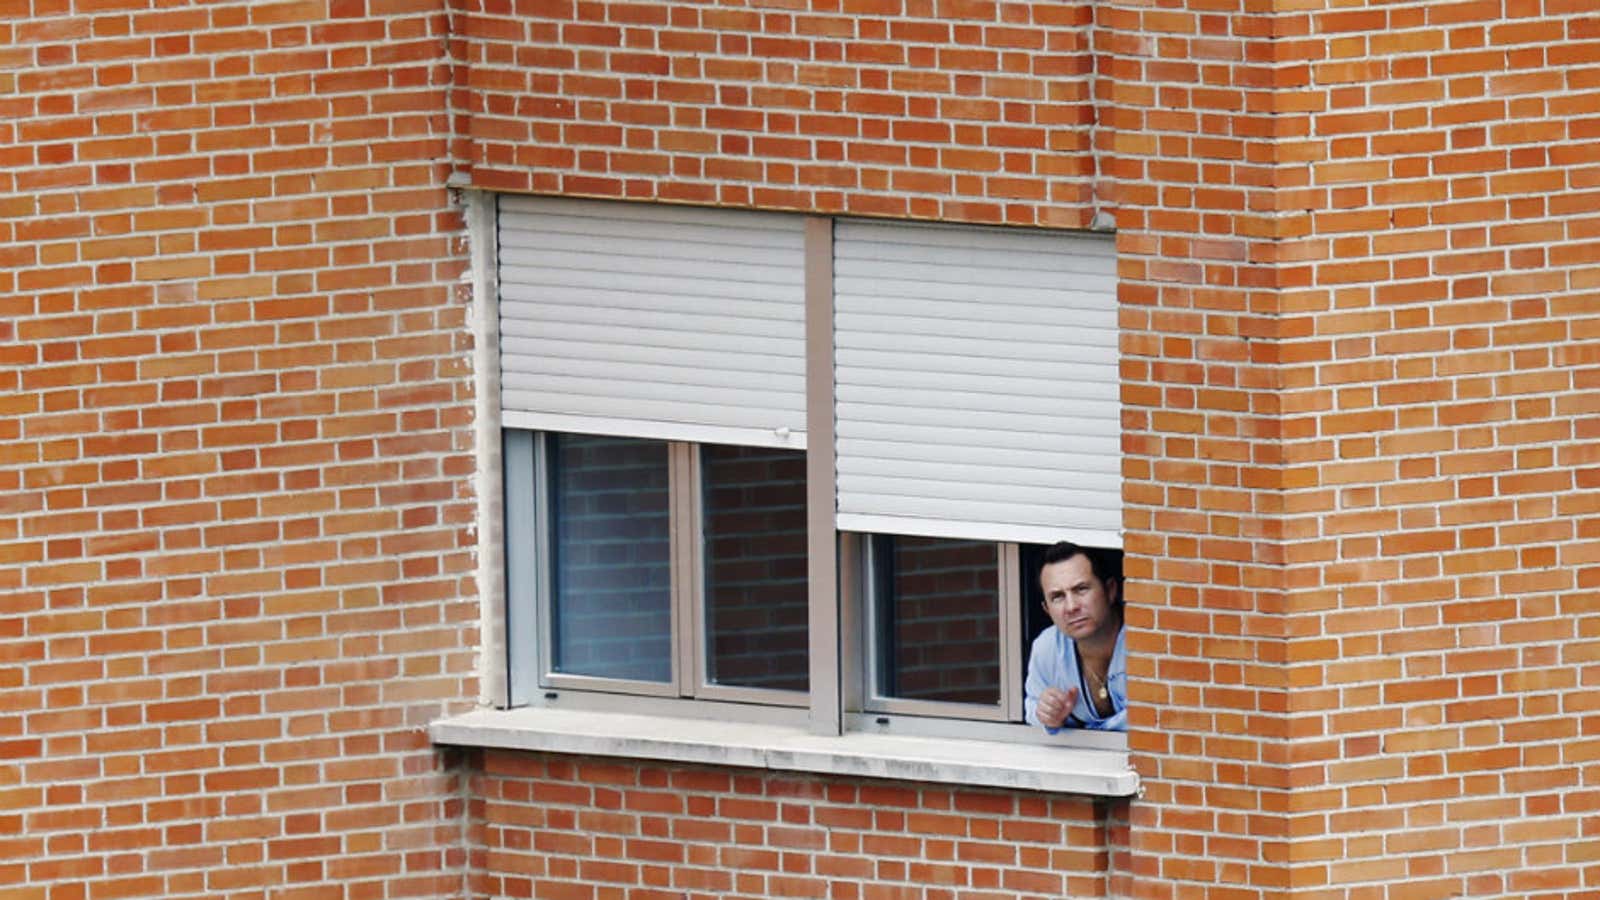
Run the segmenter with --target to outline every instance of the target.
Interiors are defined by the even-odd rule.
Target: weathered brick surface
[[[1595,804],[1585,757],[1596,541],[1590,419],[1597,319],[1589,216],[1597,141],[1573,118],[1594,107],[1595,21],[1582,5],[1556,3],[1302,4],[1280,8],[1127,2],[1104,7],[1114,129],[1131,477],[1127,492],[1135,681],[1135,764],[1152,779],[1132,814],[1132,887],[1137,896],[1444,897],[1478,895],[1584,896],[1596,889],[1585,811]]]
[[[1273,16],[1242,4],[1130,2],[1102,4],[1098,23],[1117,212],[1123,360],[1125,553],[1130,699],[1130,749],[1147,791],[1130,809],[1128,891],[1139,898],[1266,897],[1287,888],[1289,685],[1280,497],[1284,488],[1278,383],[1283,301],[1278,279],[1274,185],[1282,168],[1274,138]]]
[[[1600,137],[1588,124],[1600,106],[1600,23],[1592,3],[1467,2],[1348,8],[1316,2],[1283,19],[1283,156],[1282,209],[1284,508],[1291,617],[1293,883],[1326,897],[1586,896],[1600,889],[1590,811],[1595,805],[1592,701],[1600,587],[1600,483],[1595,478],[1595,389],[1600,336],[1594,221]]]
[[[486,751],[470,762],[468,840],[474,897],[818,897],[827,898],[974,897],[1087,898],[1108,896],[1109,827],[1125,804],[1083,798],[702,767],[573,761],[570,757]]]
[[[494,189],[966,221],[1084,227],[1091,221],[1095,189],[1090,3],[1018,3],[989,0],[844,0],[840,2],[590,2],[516,3],[505,0],[462,0],[455,20],[463,74],[456,92],[464,157],[477,184]]]
[[[1595,476],[1600,329],[1594,206],[1600,175],[1600,19],[1580,0],[1378,3],[1109,0],[1092,4],[842,0],[839,4],[324,0],[175,7],[138,0],[36,1],[0,21],[0,814],[0,894],[24,898],[614,895],[1313,897],[1587,896],[1600,889],[1593,811],[1600,481]],[[452,760],[429,746],[420,726],[477,696],[471,344],[460,219],[444,182],[452,171],[487,189],[1078,228],[1113,210],[1119,229],[1133,754],[1147,793],[1125,806],[1026,794],[489,753]]]
[[[0,29],[0,656],[0,891],[7,898],[453,896],[461,887],[458,784],[420,728],[442,710],[473,697],[477,608],[470,578],[473,505],[466,298],[455,285],[465,262],[458,216],[448,204],[441,11],[384,3],[221,3],[193,6],[117,1],[12,5]]]

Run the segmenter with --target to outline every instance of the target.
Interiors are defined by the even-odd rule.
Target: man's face
[[[1097,636],[1109,637],[1119,623],[1111,610],[1120,586],[1115,579],[1106,584],[1095,576],[1087,556],[1080,554],[1046,565],[1041,570],[1040,580],[1044,596],[1044,608],[1057,629],[1074,641]]]

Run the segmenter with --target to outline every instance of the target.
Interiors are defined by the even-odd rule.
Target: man
[[[1037,636],[1031,648],[1025,692],[1025,719],[1053,734],[1065,727],[1120,731],[1126,729],[1126,669],[1123,636],[1123,606],[1120,552],[1084,548],[1062,541],[1045,550],[1040,575],[1044,609],[1054,625]]]

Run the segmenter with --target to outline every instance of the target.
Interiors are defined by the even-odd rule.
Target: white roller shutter
[[[502,410],[505,425],[512,427],[803,448],[805,444],[803,218],[776,214],[597,201],[508,196],[500,198],[498,260]]]
[[[1114,243],[1107,237],[1031,231],[840,221],[835,228],[835,365],[838,526],[841,530],[1046,543],[1062,539],[1120,547],[1121,510],[1118,339]]]

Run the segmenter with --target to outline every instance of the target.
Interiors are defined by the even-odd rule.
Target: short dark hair
[[[1089,560],[1093,574],[1103,583],[1113,580],[1121,581],[1123,553],[1122,549],[1108,548],[1084,547],[1068,541],[1059,541],[1045,549],[1041,555],[1040,569],[1052,564],[1065,561],[1082,554]]]

